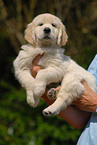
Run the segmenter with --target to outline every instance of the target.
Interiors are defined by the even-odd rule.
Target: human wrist
[[[97,105],[95,108],[95,112],[97,113]]]
[[[93,105],[91,107],[92,112],[93,112],[97,113],[97,99],[96,99],[93,101]],[[94,101],[95,101],[95,102],[94,103]]]
[[[93,104],[94,108],[93,106],[93,112],[96,112],[97,114],[97,94],[94,94],[93,98],[94,96]]]

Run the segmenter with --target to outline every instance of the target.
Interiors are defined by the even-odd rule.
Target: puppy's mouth
[[[52,39],[48,36],[45,36],[44,39]]]

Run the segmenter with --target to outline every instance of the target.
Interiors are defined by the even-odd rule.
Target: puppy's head
[[[39,15],[36,17],[34,19],[29,25],[28,23],[27,29],[25,31],[25,39],[30,43],[37,46],[41,44],[42,45],[50,45],[55,44],[59,46],[62,46],[66,44],[68,37],[66,33],[65,27],[61,21],[60,19],[53,15],[46,13],[47,14],[43,14]]]

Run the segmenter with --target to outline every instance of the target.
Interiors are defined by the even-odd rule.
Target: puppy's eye
[[[40,23],[39,26],[42,26],[43,24],[44,23]]]
[[[53,27],[57,27],[56,26],[53,22],[52,25]]]

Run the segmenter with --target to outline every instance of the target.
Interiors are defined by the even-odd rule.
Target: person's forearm
[[[61,111],[58,115],[58,116],[62,118],[70,124],[76,128],[79,129],[85,126],[88,121],[90,116],[91,116],[91,113],[83,111],[78,109],[74,106],[70,105],[72,106],[69,106],[65,109]],[[43,98],[48,105],[51,105],[54,101],[55,100],[51,100],[46,96],[46,92],[43,97]]]
[[[61,118],[62,118],[74,127],[78,129],[79,129],[85,126],[89,119],[91,115],[91,113],[89,112],[87,112],[80,110],[74,106],[70,105],[72,106],[69,106],[65,109],[60,112],[59,115]]]

